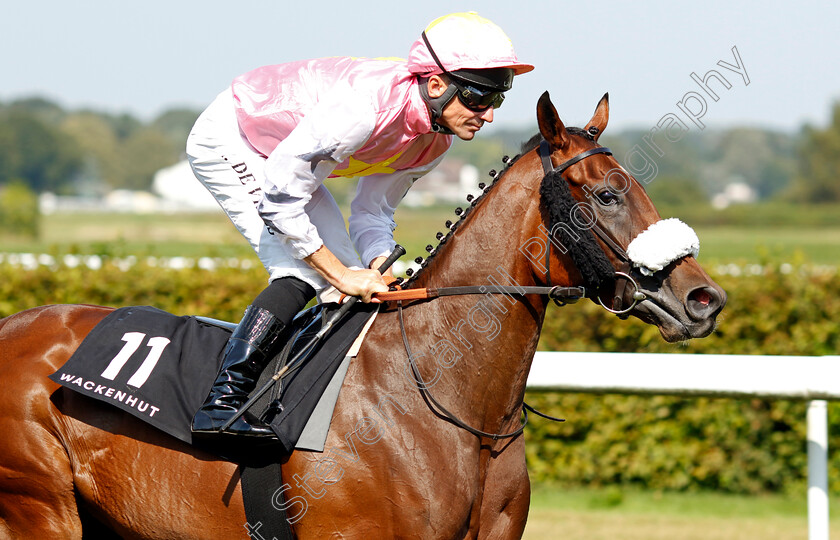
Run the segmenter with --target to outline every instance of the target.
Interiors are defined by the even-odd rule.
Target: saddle
[[[117,309],[100,322],[88,335],[66,363],[49,378],[55,382],[71,390],[114,406],[187,443],[204,446],[205,442],[193,441],[190,425],[192,418],[207,396],[221,364],[223,351],[234,325],[199,317],[173,315],[150,306],[134,306]],[[271,426],[278,439],[266,444],[278,446],[288,455],[296,448],[322,451],[337,396],[350,361],[349,351],[359,335],[375,314],[377,307],[372,304],[360,304],[336,324],[328,335],[309,350],[295,366],[289,366],[286,375],[252,407],[251,412]],[[261,387],[295,355],[305,348],[339,304],[320,304],[299,314],[292,323],[292,338],[264,371],[256,387]]]

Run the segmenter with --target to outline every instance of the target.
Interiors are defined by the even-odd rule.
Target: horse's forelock
[[[520,152],[522,155],[537,148],[542,140],[542,134],[537,133],[521,145]],[[594,141],[594,136],[582,128],[576,127],[567,127],[566,132],[573,135],[582,137],[590,141]]]

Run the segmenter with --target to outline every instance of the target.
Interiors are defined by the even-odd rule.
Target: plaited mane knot
[[[443,234],[437,232],[436,237],[439,242],[438,248],[430,245],[426,246],[426,251],[430,254],[425,259],[419,258],[422,262],[414,261],[422,266],[416,273],[413,269],[409,269],[405,272],[409,278],[406,282],[404,288],[409,288],[412,283],[419,277],[420,273],[440,251],[442,245],[454,234],[458,227],[471,212],[474,207],[484,198],[497,183],[504,173],[512,167],[515,162],[519,159],[520,155],[517,155],[512,158],[508,156],[503,156],[504,167],[501,171],[491,170],[490,174],[492,181],[489,185],[483,182],[479,183],[478,186],[483,192],[477,196],[471,195],[467,195],[467,201],[471,205],[465,209],[461,207],[455,208],[455,213],[459,219],[454,223],[450,220],[445,221],[445,227],[450,232]]]

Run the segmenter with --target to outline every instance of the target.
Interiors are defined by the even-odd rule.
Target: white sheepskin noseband
[[[669,218],[654,223],[636,237],[628,246],[627,253],[634,266],[639,268],[642,274],[650,276],[655,272],[662,269],[670,263],[690,254],[696,258],[699,253],[699,240],[694,230],[677,218]]]

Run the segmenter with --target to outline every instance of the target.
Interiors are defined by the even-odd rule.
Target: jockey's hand
[[[382,275],[377,270],[360,270],[346,269],[339,284],[335,285],[338,290],[347,295],[360,297],[363,302],[367,303],[371,302],[378,303],[381,301],[372,298],[373,294],[379,292],[388,292],[388,287]]]
[[[355,270],[347,268],[329,249],[324,245],[303,260],[316,271],[331,285],[346,295],[360,297],[362,301],[366,303],[370,302],[379,303],[378,299],[371,299],[374,293],[388,291],[388,286],[380,273],[376,270]]]

